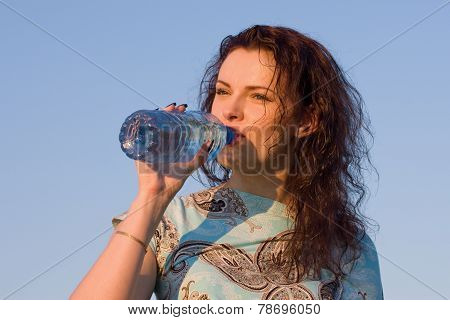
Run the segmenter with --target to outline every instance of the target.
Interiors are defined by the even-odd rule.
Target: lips
[[[231,143],[231,145],[233,145],[239,142],[246,137],[242,134],[236,131],[235,132],[235,136]]]
[[[227,124],[226,124],[228,128],[232,130],[234,135],[232,140],[231,141],[228,145],[233,145],[238,142],[245,138],[245,135],[241,132],[240,128],[230,126]]]
[[[236,135],[240,135],[245,137],[245,136],[239,128],[229,126],[235,134]]]

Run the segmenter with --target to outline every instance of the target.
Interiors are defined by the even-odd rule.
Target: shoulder
[[[360,251],[359,258],[355,262],[353,267],[354,269],[358,268],[379,269],[378,253],[374,242],[370,236],[365,232],[361,232],[359,238],[360,247]]]
[[[359,253],[354,260],[344,266],[345,274],[342,279],[344,286],[343,299],[384,299],[380,271],[378,253],[374,242],[370,236],[365,232],[361,231],[358,236],[360,247]]]

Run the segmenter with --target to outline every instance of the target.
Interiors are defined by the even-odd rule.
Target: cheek
[[[215,103],[213,103],[211,109],[210,113],[217,117],[218,113],[218,109]]]
[[[270,122],[257,125],[251,126],[251,128],[246,135],[251,142],[256,146],[260,148],[270,148],[272,145],[283,142],[284,131],[283,128],[277,125],[274,125],[272,121]]]
[[[287,154],[289,149],[289,136],[287,132],[285,127],[269,124],[266,126],[260,127],[252,132],[249,138],[249,142],[253,144],[255,152],[257,153],[253,155],[261,162],[266,162],[274,158]]]

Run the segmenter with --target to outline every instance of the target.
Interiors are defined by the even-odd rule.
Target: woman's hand
[[[173,196],[179,191],[188,177],[207,160],[208,153],[208,149],[210,145],[209,141],[204,143],[199,151],[191,161],[185,163],[159,164],[151,164],[139,160],[135,160],[135,164],[138,176],[138,194],[146,194],[150,193],[154,195],[162,192],[165,193],[167,192]],[[185,105],[174,106],[176,104],[172,104],[161,110],[165,112],[179,111],[184,112],[186,108]]]

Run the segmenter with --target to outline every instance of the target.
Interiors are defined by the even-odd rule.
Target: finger
[[[180,105],[177,107],[178,111],[184,112],[188,106],[187,104],[183,104],[181,105]]]
[[[187,106],[187,104],[181,104],[183,105],[174,106],[173,108],[169,107],[171,108],[167,111],[171,111],[184,112],[186,110]]]
[[[211,141],[207,140],[201,147],[195,156],[194,156],[193,160],[190,161],[189,165],[194,168],[196,168],[200,166],[205,162],[206,162],[209,154],[210,148],[213,144],[215,140]]]
[[[208,154],[208,150],[211,144],[211,142],[210,141],[206,141],[201,147],[194,157],[190,161],[186,162],[182,162],[178,164],[177,168],[183,172],[185,174],[190,174],[199,167],[207,160]]]
[[[167,111],[172,111],[176,108],[175,105],[176,107],[176,102],[175,102],[171,104],[170,104],[162,109],[162,110]]]

